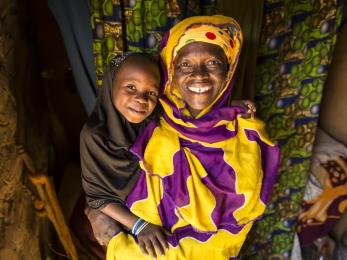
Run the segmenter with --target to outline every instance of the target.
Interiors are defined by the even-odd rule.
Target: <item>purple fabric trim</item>
[[[201,128],[211,128],[215,125],[222,120],[229,121],[229,122],[235,120],[237,115],[241,114],[246,112],[244,108],[242,107],[236,106],[232,106],[234,107],[229,107],[221,108],[211,111],[202,117],[198,119],[195,119],[190,117],[186,117],[182,115],[173,114],[177,118],[181,118],[186,123],[191,123],[195,125],[196,127]]]
[[[234,132],[228,129],[227,129],[226,125],[222,125],[217,127],[209,128],[190,128],[181,126],[176,124],[172,121],[164,114],[164,119],[174,128],[180,133],[189,138],[192,139],[209,143],[213,143],[225,140],[231,138],[235,136],[237,131],[237,127]]]
[[[140,172],[140,176],[136,183],[136,184],[131,192],[127,197],[126,200],[126,204],[129,209],[133,204],[133,203],[137,201],[142,200],[148,197],[148,191],[146,181],[146,174],[142,169]]]
[[[212,110],[203,116],[201,118],[197,119],[190,117],[184,116],[180,110],[173,106],[171,102],[166,96],[162,96],[160,101],[164,102],[170,106],[173,112],[173,116],[178,119],[182,120],[185,123],[190,123],[194,124],[198,128],[202,127],[207,128],[211,128],[221,120],[232,121],[235,119],[238,114],[242,114],[246,112],[245,108],[240,106],[224,107]],[[169,118],[164,111],[165,119]]]
[[[235,82],[235,79],[232,79],[231,81],[225,90],[225,91],[219,100],[212,106],[211,111],[215,111],[214,110],[225,106],[230,96],[230,94]],[[233,66],[237,65],[237,61],[236,59],[234,64],[231,65]]]
[[[166,46],[170,35],[170,30],[168,31],[163,34],[161,42],[159,48],[159,53],[161,53],[162,49]]]
[[[196,230],[190,225],[184,227],[178,228],[173,232],[172,236],[168,237],[168,243],[175,247],[178,245],[180,240],[186,237],[191,237],[197,239],[198,241],[205,242],[215,234],[217,232],[200,232]],[[233,230],[231,228],[229,229],[233,231],[231,233],[236,234],[242,230],[240,228],[236,228]]]
[[[168,74],[167,69],[165,63],[162,58],[161,55],[159,55],[159,59],[161,66],[162,67],[160,67],[162,71],[161,70],[162,82],[160,92],[162,94],[164,93],[165,87],[168,80]],[[166,31],[162,37],[159,48],[159,54],[167,44],[169,36],[170,36],[170,31]]]
[[[270,146],[263,142],[260,138],[259,134],[254,130],[244,129],[245,133],[248,139],[248,140],[257,142],[261,149],[262,167],[264,176],[263,177],[263,181],[260,198],[265,204],[268,200],[274,184],[276,183],[278,170],[280,162],[280,149],[276,146]]]
[[[189,225],[184,227],[178,228],[173,232],[172,236],[169,236],[168,239],[168,243],[175,247],[178,245],[180,240],[186,237],[192,237],[198,240],[199,241],[204,242],[208,240],[213,234],[214,233],[204,233],[198,232],[195,230]]]
[[[224,153],[222,149],[218,148],[208,148],[203,146],[198,143],[191,143],[187,141],[184,141],[183,145],[191,150],[192,154],[196,156],[202,164],[208,175],[202,179],[203,182],[213,194],[216,200],[216,206],[212,214],[212,218],[218,229],[221,225],[229,228],[230,225],[238,225],[233,215],[234,211],[242,206],[245,201],[244,195],[236,194],[236,190],[235,185],[236,175],[231,166],[224,161]]]
[[[216,124],[222,120],[230,122],[236,119],[237,115],[245,112],[244,108],[237,106],[232,107],[227,107],[218,109],[209,113],[203,117],[198,119],[184,118],[182,120],[193,124],[197,127],[193,128],[189,128],[179,124],[177,124],[171,120],[165,112],[163,113],[163,117],[168,124],[175,129],[181,134],[191,139],[211,143],[222,141],[234,137],[237,133],[237,121],[235,121],[235,131],[229,130],[225,124],[215,127]],[[175,114],[175,110],[173,115],[179,119],[179,115]],[[164,98],[163,100],[166,102],[171,102]]]
[[[189,169],[189,165],[183,150],[182,149],[174,155],[173,161],[174,165],[174,170],[173,174],[162,179],[163,187],[164,194],[161,202],[158,207],[159,212],[164,226],[169,229],[176,223],[178,219],[175,213],[175,209],[189,204],[189,196],[188,189],[186,184],[187,180],[190,175]]]
[[[147,145],[152,135],[154,130],[157,126],[158,123],[155,121],[151,121],[148,125],[140,134],[137,138],[135,142],[129,150],[134,154],[141,160],[143,160],[144,156],[144,152]]]

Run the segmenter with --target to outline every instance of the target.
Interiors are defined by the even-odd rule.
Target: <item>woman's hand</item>
[[[252,117],[251,118],[253,119],[256,112],[256,107],[254,102],[250,100],[243,100],[243,103],[247,110],[246,115],[242,115],[246,118]]]
[[[157,253],[161,255],[164,255],[166,250],[168,249],[168,245],[166,237],[172,235],[168,231],[159,226],[148,223],[148,224],[137,236],[138,243],[142,252],[146,255],[150,255],[153,257],[157,257]]]
[[[234,106],[240,106],[246,109],[246,113],[241,115],[244,118],[252,118],[253,120],[256,111],[256,107],[254,102],[250,100],[232,100],[231,105]]]

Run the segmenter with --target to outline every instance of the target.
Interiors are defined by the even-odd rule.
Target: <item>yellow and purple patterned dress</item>
[[[265,204],[276,178],[279,161],[279,149],[268,139],[264,129],[264,123],[255,119],[245,119],[239,116],[245,111],[240,107],[227,107],[226,102],[232,88],[234,75],[242,43],[242,35],[239,26],[232,18],[221,16],[200,16],[186,19],[174,26],[164,38],[162,44],[161,57],[167,72],[167,76],[161,99],[164,112],[158,123],[153,121],[132,146],[132,150],[140,159],[141,175],[136,185],[127,198],[127,205],[134,214],[153,224],[161,226],[171,231],[172,236],[168,237],[169,249],[164,256],[159,256],[160,259],[228,259],[236,257],[254,221],[261,216],[265,209]],[[196,118],[192,118],[177,88],[172,82],[174,60],[179,49],[194,41],[204,42],[218,45],[223,49],[228,61],[229,69],[225,85],[213,103],[202,111]],[[107,259],[151,259],[142,254],[134,236],[124,233],[119,233],[109,242]]]

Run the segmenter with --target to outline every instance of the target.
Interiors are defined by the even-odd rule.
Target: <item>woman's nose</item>
[[[197,77],[204,77],[208,76],[208,71],[205,65],[203,64],[199,65],[194,66],[192,71],[191,75]]]

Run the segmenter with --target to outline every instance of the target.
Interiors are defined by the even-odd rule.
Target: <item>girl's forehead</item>
[[[151,61],[146,58],[131,57],[124,61],[117,74],[122,75],[126,75],[130,73],[135,71],[138,73],[154,75],[160,74],[159,66],[152,61]]]
[[[114,81],[114,85],[118,85],[124,82],[145,82],[156,85],[159,85],[160,81],[160,71],[158,66],[151,61],[147,61],[141,60],[141,62],[133,61],[129,62],[125,61],[119,69],[117,73]]]

